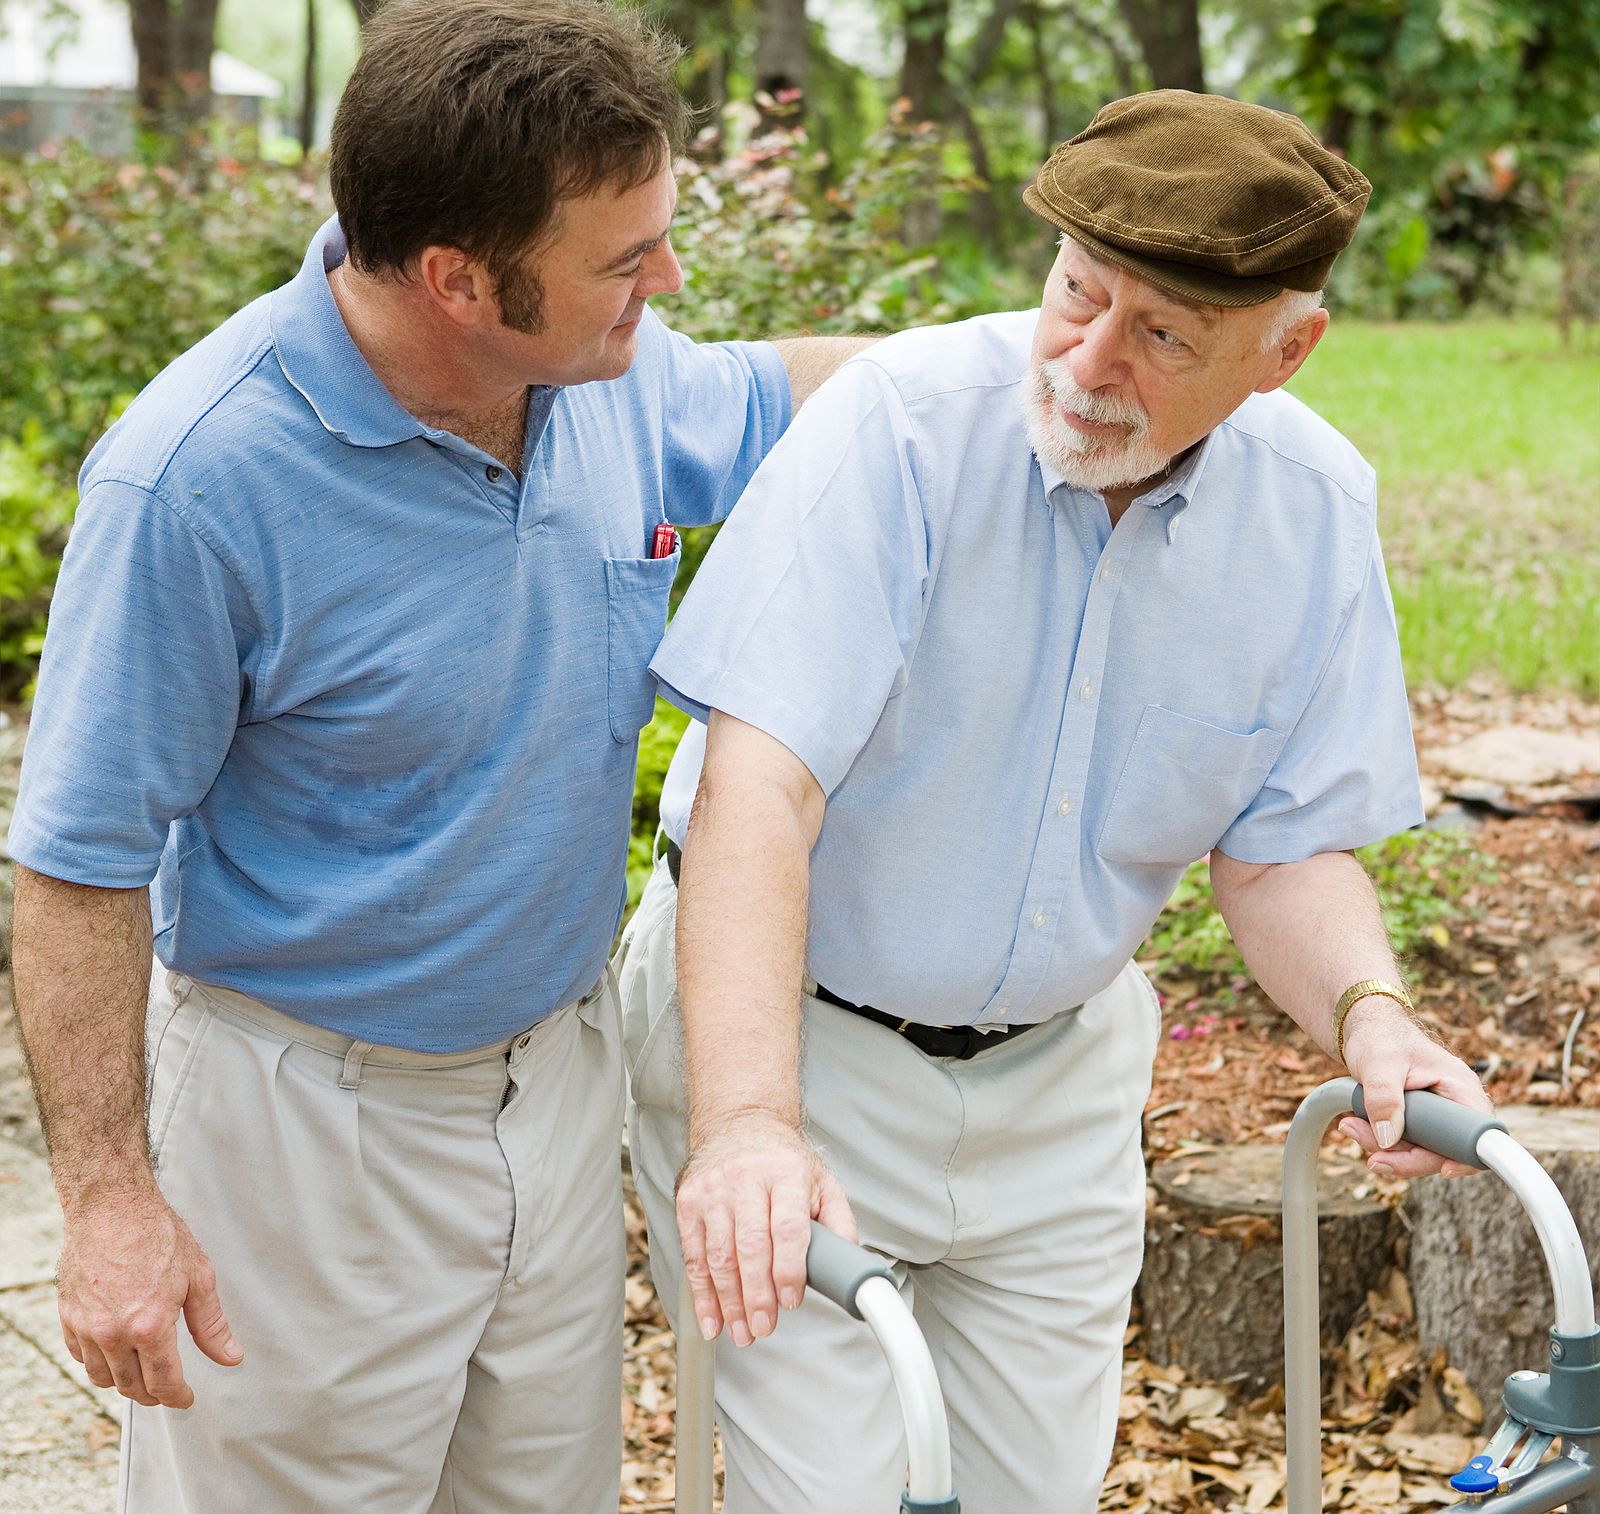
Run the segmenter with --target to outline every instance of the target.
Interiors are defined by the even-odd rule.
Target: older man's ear
[[[1295,374],[1321,339],[1329,324],[1329,312],[1324,308],[1317,308],[1289,330],[1273,350],[1276,360],[1263,381],[1256,386],[1256,393],[1267,393],[1281,387]]]

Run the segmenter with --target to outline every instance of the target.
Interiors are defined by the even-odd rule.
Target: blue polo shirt
[[[293,282],[249,306],[162,372],[97,446],[80,475],[81,502],[54,598],[9,850],[30,869],[84,885],[152,888],[156,953],[167,966],[365,1041],[447,1052],[505,1039],[589,989],[603,969],[623,904],[637,733],[652,717],[654,687],[646,667],[662,634],[677,558],[651,559],[654,526],[721,519],[789,419],[788,377],[770,344],[697,345],[645,314],[635,364],[621,379],[534,393],[521,480],[454,434],[427,428],[392,399],[349,338],[325,278],[345,253],[336,220],[327,223]]]
[[[1027,443],[1021,399],[1036,311],[894,335],[848,363],[808,403],[708,555],[653,664],[668,696],[699,718],[716,708],[771,733],[805,763],[829,798],[811,869],[808,974],[839,996],[926,1023],[1022,1023],[1043,1019],[1104,989],[1138,947],[1187,865],[1215,847],[1247,863],[1282,863],[1370,842],[1423,819],[1407,701],[1376,527],[1374,473],[1347,441],[1286,392],[1252,396],[1112,527],[1103,498],[1042,469]],[[663,790],[663,819],[681,844],[703,747],[703,727],[690,727]]]

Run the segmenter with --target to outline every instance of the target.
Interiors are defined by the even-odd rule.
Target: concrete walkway
[[[11,1009],[9,976],[0,972],[0,1509],[6,1514],[109,1514],[114,1507],[121,1399],[114,1391],[96,1389],[65,1349],[58,1322],[53,1277],[61,1239],[60,1218],[36,1116],[26,1082]]]

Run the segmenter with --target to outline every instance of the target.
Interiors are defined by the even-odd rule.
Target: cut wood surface
[[[1282,1379],[1283,1354],[1281,1202],[1282,1148],[1274,1145],[1233,1145],[1173,1156],[1152,1167],[1144,1271],[1137,1289],[1147,1352],[1154,1362],[1182,1365],[1190,1376],[1235,1381],[1252,1393]],[[1361,1161],[1325,1152],[1320,1169],[1319,1245],[1322,1334],[1330,1342],[1343,1338],[1390,1256],[1394,1214],[1375,1199],[1373,1182]]]
[[[1546,1264],[1531,1222],[1499,1178],[1488,1174],[1462,1180],[1426,1179],[1412,1184],[1405,1206],[1411,1227],[1410,1276],[1423,1348],[1443,1350],[1495,1418],[1505,1377],[1515,1369],[1545,1370],[1548,1358],[1548,1330],[1553,1320],[1553,1302]],[[1542,1106],[1509,1106],[1498,1111],[1511,1134],[1543,1164],[1572,1210],[1590,1260],[1592,1281],[1600,1284],[1600,1110]]]

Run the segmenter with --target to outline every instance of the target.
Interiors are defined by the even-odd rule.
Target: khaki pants
[[[127,1406],[119,1509],[142,1514],[615,1514],[619,1476],[621,1316],[624,1256],[620,1187],[621,1082],[613,980],[506,1046],[447,1057],[368,1045],[294,1021],[237,992],[195,984],[158,966],[150,997],[151,1131],[162,1188],[215,1264],[222,1303],[246,1358],[230,1370],[201,1357],[179,1321],[184,1368],[196,1398],[188,1412]]]
[[[1119,1393],[1122,1338],[1142,1253],[1144,1185],[1140,1132],[1160,1018],[1154,992],[1133,965],[1079,1009],[966,1062],[929,1058],[885,1028],[814,998],[805,999],[802,1081],[809,1132],[843,1183],[865,1244],[888,1256],[932,1350],[949,1411],[956,1489],[968,1514],[1091,1514],[1111,1451]],[[898,1403],[885,1362],[868,1328],[812,1294],[799,1311],[781,1315],[775,1333],[742,1351],[719,1338],[717,1402],[727,1473],[725,1514],[878,1514],[898,1506],[906,1459]],[[630,1125],[635,1181],[647,1213],[658,1293],[675,1311],[681,1265],[671,1194],[685,1152],[680,1029],[673,945],[677,892],[659,863],[616,961],[633,1098]]]

